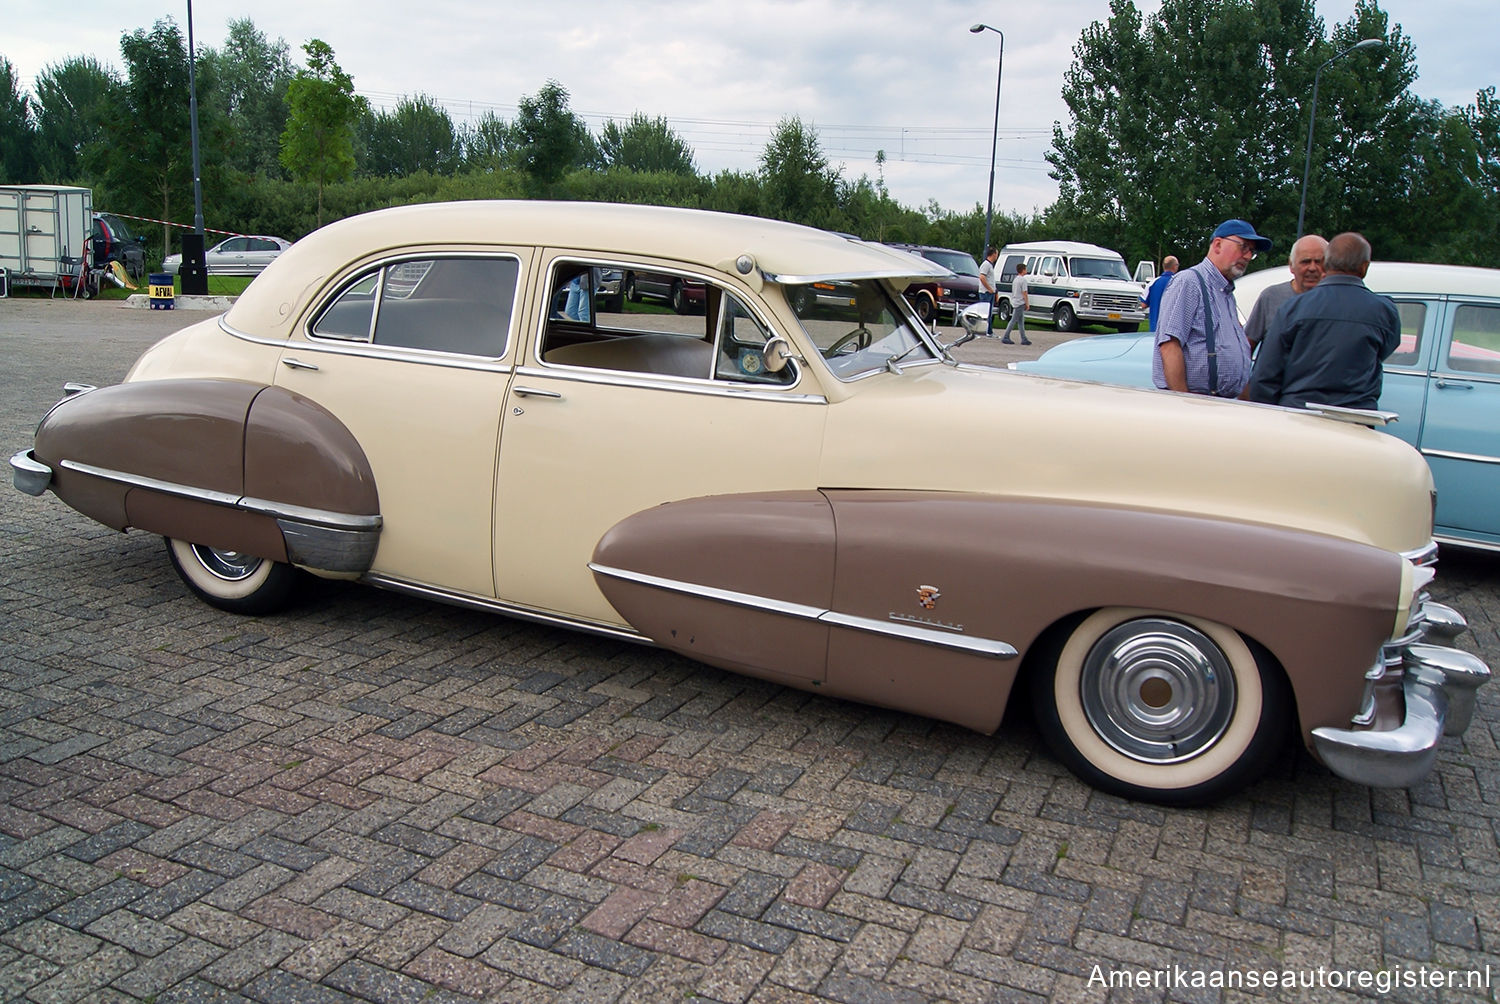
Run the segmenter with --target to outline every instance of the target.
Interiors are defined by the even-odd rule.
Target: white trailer
[[[93,219],[92,192],[89,188],[43,185],[0,186],[0,274],[0,286],[70,286],[86,276]]]

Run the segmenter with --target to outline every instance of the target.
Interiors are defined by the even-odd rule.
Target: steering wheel
[[[855,352],[869,347],[872,341],[872,334],[869,329],[861,325],[838,339],[829,347],[825,354],[831,356],[846,350],[846,347],[853,343]]]

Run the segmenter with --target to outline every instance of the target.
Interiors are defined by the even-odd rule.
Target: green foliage
[[[513,128],[492,111],[486,111],[476,125],[461,131],[465,166],[473,170],[491,171],[514,164],[516,140]]]
[[[92,57],[72,57],[59,64],[46,67],[36,82],[37,151],[41,180],[48,183],[73,184],[84,178],[84,160],[87,151],[105,139],[107,124],[120,100],[121,83],[117,76]]]
[[[606,169],[617,168],[643,173],[664,172],[687,176],[696,176],[692,152],[686,143],[669,125],[665,118],[649,119],[637,111],[622,129],[613,119],[606,122],[598,140],[600,156]]]
[[[287,93],[289,112],[287,126],[281,137],[280,162],[299,180],[317,184],[317,223],[322,224],[324,190],[327,185],[350,177],[355,167],[353,133],[355,122],[368,105],[365,99],[354,94],[352,80],[336,63],[331,47],[319,39],[313,39],[303,46],[309,65],[290,82]]]
[[[761,213],[771,217],[831,229],[840,229],[836,211],[839,177],[830,167],[813,128],[797,116],[782,118],[762,154],[760,163]]]
[[[528,194],[535,198],[550,195],[559,181],[573,168],[594,166],[598,159],[597,147],[587,127],[568,107],[569,93],[556,80],[548,80],[536,96],[524,96],[519,103],[517,117],[511,128],[515,163],[529,178]]]
[[[35,179],[37,164],[35,153],[36,136],[29,99],[22,93],[12,62],[0,55],[0,184],[32,183]]]
[[[418,95],[414,98],[403,97],[393,112],[366,113],[360,120],[363,154],[362,173],[396,177],[407,176],[418,172],[451,173],[457,170],[463,160],[463,145],[447,112],[426,95]]]
[[[219,85],[212,96],[217,115],[230,126],[225,132],[224,159],[228,168],[245,173],[281,176],[280,139],[286,127],[288,114],[287,90],[294,74],[287,43],[281,38],[271,43],[249,18],[230,20],[225,45],[221,51],[206,50],[199,59],[199,65],[212,71]]]
[[[162,219],[191,218],[193,210],[193,175],[190,109],[183,96],[189,92],[188,55],[183,35],[173,20],[167,18],[156,21],[151,31],[138,30],[122,37],[121,47],[126,69],[124,84],[115,91],[116,101],[104,123],[104,139],[85,149],[84,165],[94,179],[96,206],[109,206],[115,211]],[[205,191],[217,181],[218,143],[205,143],[202,178]],[[205,136],[217,136],[217,122],[210,108],[200,105],[200,133]],[[200,96],[213,93],[214,79],[211,70],[198,75],[196,83]],[[166,245],[169,238],[164,227],[161,244]]]

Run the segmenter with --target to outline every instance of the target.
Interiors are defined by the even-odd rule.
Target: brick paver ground
[[[1488,687],[1467,737],[1445,742],[1435,773],[1413,791],[1374,791],[1339,781],[1300,752],[1288,752],[1264,783],[1211,809],[1168,810],[1097,795],[1044,754],[1024,720],[997,737],[739,678],[658,651],[336,583],[314,582],[292,613],[255,621],[214,611],[187,596],[154,537],[113,534],[48,498],[27,497],[0,490],[0,1001],[181,1001],[846,1002],[1342,1000],[1344,989],[1217,989],[1192,982],[1255,972],[1392,971],[1414,980],[1477,968],[1500,986],[1500,688]],[[112,383],[153,336],[184,320],[100,305],[0,300],[0,446],[20,449],[65,378]],[[1472,620],[1466,644],[1500,666],[1500,558],[1446,554],[1438,591]],[[1097,977],[1122,969],[1160,971],[1179,985],[1107,990]],[[1440,990],[1398,987],[1385,1000],[1494,1000],[1494,989]]]

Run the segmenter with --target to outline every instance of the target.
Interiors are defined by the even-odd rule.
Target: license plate
[[[1120,313],[1110,313],[1107,315],[1109,320],[1120,320],[1122,316]]]

